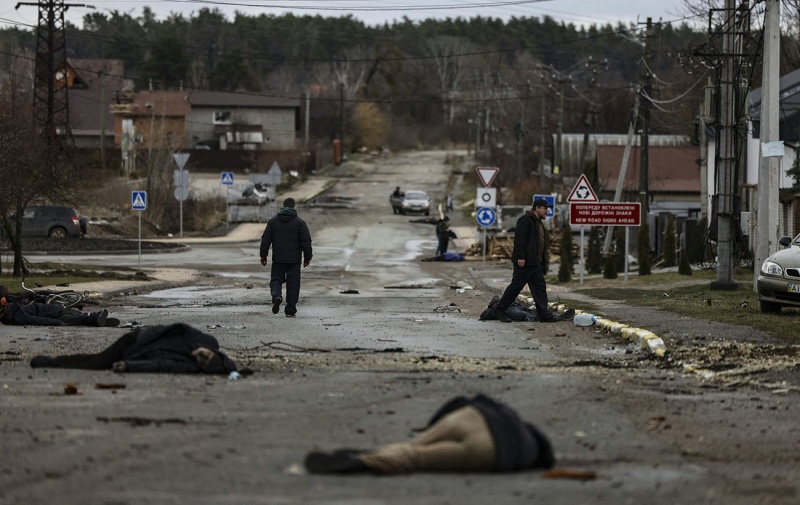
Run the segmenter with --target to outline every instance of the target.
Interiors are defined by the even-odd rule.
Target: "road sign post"
[[[625,267],[625,282],[628,277],[628,228],[632,226],[639,226],[641,222],[641,202],[606,202],[588,203],[570,202],[570,226],[581,225],[581,285],[583,280],[583,234],[584,226],[626,226]]]
[[[189,182],[188,171],[184,170],[185,165],[188,160],[190,155],[187,153],[174,153],[173,158],[179,169],[174,173],[175,177],[175,187],[174,196],[179,201],[180,237],[183,237],[183,202],[188,198],[189,190]]]
[[[487,228],[495,223],[497,216],[495,212],[492,208],[484,207],[478,210],[476,214],[476,219],[478,223],[483,229],[483,268],[485,271],[486,265],[487,234]]]
[[[132,209],[136,211],[144,211],[147,207],[147,191],[132,191],[131,199],[132,205]],[[138,219],[138,267],[140,271],[141,269],[141,212],[139,212]]]
[[[572,227],[572,203],[591,203],[599,201],[596,194],[588,180],[584,174],[582,174],[572,189],[567,199],[570,204],[570,223]],[[580,276],[580,285],[583,285],[584,267],[584,227],[581,225],[580,234],[580,266],[579,270]]]
[[[230,188],[234,183],[234,172],[221,172],[221,184],[226,187],[226,228],[229,228],[230,198],[229,197]]]

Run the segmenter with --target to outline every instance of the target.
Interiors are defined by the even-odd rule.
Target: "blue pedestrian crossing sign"
[[[482,226],[487,227],[493,225],[496,221],[496,214],[494,210],[488,207],[484,207],[479,209],[476,214],[477,223]]]
[[[550,218],[554,217],[555,196],[551,195],[543,195],[537,194],[533,196],[532,202],[540,198],[547,200],[549,206],[547,211],[546,218]]]
[[[232,172],[222,172],[221,175],[221,181],[222,185],[233,185],[234,183],[234,173]]]
[[[147,191],[132,191],[132,210],[146,210],[147,204]]]

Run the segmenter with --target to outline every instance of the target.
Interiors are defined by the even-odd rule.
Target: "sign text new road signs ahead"
[[[617,202],[595,203],[584,203],[572,202],[570,205],[570,226],[582,225],[595,226],[639,226],[641,221],[640,216],[640,210],[641,204],[637,202]]]
[[[147,204],[147,191],[132,191],[132,195],[131,199],[132,203],[132,210],[146,210]]]

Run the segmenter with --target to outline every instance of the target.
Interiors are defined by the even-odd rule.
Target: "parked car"
[[[757,279],[757,288],[761,312],[767,313],[775,313],[780,311],[782,307],[800,307],[800,235],[797,235],[793,240],[788,236],[780,238],[779,243],[785,248],[773,254],[765,260],[761,266],[760,273]]]
[[[401,206],[400,213],[405,214],[415,212],[420,212],[426,215],[430,215],[431,200],[424,191],[414,190],[406,191]]]
[[[86,234],[88,230],[88,219],[80,216],[75,209],[57,206],[27,206],[23,212],[22,219],[22,237],[46,237],[55,238],[80,237]],[[15,221],[17,215],[11,215],[10,220]]]

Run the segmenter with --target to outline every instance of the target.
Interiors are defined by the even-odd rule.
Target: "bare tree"
[[[44,128],[35,121],[32,111],[33,101],[30,83],[21,86],[13,78],[0,88],[0,178],[3,182],[0,186],[0,223],[14,254],[13,276],[27,275],[28,269],[23,257],[22,230],[22,220],[18,218],[12,222],[9,218],[10,213],[20,217],[30,202],[73,204],[76,198],[76,190],[79,180],[72,157],[74,153],[57,138],[51,139]]]
[[[464,54],[469,52],[472,47],[469,41],[458,37],[442,36],[428,40],[425,45],[426,54],[431,56],[435,69],[438,78],[443,110],[443,117],[448,126],[452,126],[454,121],[455,113],[454,99],[456,94],[459,90],[466,71],[465,63],[467,58]]]

